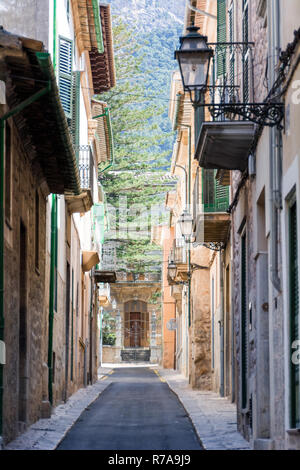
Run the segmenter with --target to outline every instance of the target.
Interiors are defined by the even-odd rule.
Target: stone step
[[[150,349],[127,349],[121,351],[121,357],[123,362],[149,362],[150,360]]]

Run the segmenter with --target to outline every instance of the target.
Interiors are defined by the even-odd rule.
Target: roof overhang
[[[79,172],[67,122],[61,103],[50,54],[44,52],[43,45],[40,41],[13,35],[0,28],[0,79],[6,83],[6,93],[8,108],[11,110],[30,98],[45,87],[49,88],[48,92],[38,99],[28,104],[25,108],[14,115],[14,121],[16,125],[24,148],[36,173],[41,181],[46,180],[50,192],[58,194],[71,193],[80,194]]]
[[[247,168],[248,162],[248,157],[255,133],[255,124],[247,121],[228,121],[224,122],[204,122],[202,125],[196,147],[195,158],[199,161],[199,165],[203,168],[210,169],[217,169],[238,170],[243,171]]]
[[[101,20],[104,52],[100,54],[97,48],[93,47],[89,53],[92,71],[93,83],[95,94],[99,94],[107,91],[114,87],[116,83],[115,68],[114,60],[112,26],[111,21],[110,4],[100,4],[100,16]]]
[[[85,50],[89,52],[92,48],[96,48],[99,52],[103,52],[103,40],[102,35],[98,0],[72,0],[73,18],[74,18],[75,32],[79,46],[80,54]]]
[[[94,275],[94,282],[97,283],[103,282],[106,283],[115,283],[116,281],[116,273],[115,271],[95,270]]]

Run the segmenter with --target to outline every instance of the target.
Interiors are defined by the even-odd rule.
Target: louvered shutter
[[[297,205],[294,201],[289,210],[289,229],[290,233],[289,242],[289,254],[290,276],[289,288],[291,324],[291,346],[295,340],[299,340],[299,289],[298,266],[298,251],[297,246],[298,242],[297,229]],[[292,427],[296,428],[300,427],[300,364],[294,364],[291,360],[291,405]],[[296,349],[291,349],[291,356],[295,350]]]
[[[225,212],[229,205],[229,187],[220,185],[216,179],[216,170],[208,169],[202,169],[202,184],[203,196],[204,212]]]
[[[80,115],[80,72],[76,71],[77,72],[73,72],[72,81],[72,118],[70,126],[70,130],[77,160],[77,164],[79,161],[79,145]]]
[[[234,5],[233,2],[228,12],[228,16],[229,36],[229,40],[230,42],[234,42]],[[230,47],[230,58],[229,63],[230,61],[229,68],[230,68],[229,73],[229,77],[230,85],[232,86],[234,85],[235,67],[235,56],[234,47]]]
[[[215,184],[214,177],[215,173],[214,170],[208,169],[203,169],[202,172],[202,184],[203,198],[202,196],[204,207],[204,212],[214,212],[215,204]]]
[[[248,392],[248,330],[247,307],[247,254],[246,235],[243,235],[241,239],[241,395],[242,407],[244,410],[247,406]]]
[[[72,79],[72,54],[73,44],[72,40],[67,39],[59,36],[59,55],[58,59],[59,75],[59,87],[61,102],[67,118],[72,119]]]
[[[249,48],[245,44],[243,52],[243,100],[245,103],[249,101],[250,96],[249,81]],[[243,19],[242,24],[243,40],[244,44],[249,42],[249,15],[248,0],[243,0]]]
[[[219,183],[215,178],[215,211],[218,212],[224,212],[228,209],[229,203],[229,186],[224,186],[219,184]]]
[[[217,42],[226,42],[226,0],[218,0],[217,7]],[[222,46],[218,46],[217,51],[217,77],[225,75],[226,71],[226,47]]]

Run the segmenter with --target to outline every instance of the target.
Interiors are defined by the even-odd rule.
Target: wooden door
[[[140,347],[141,345],[142,328],[141,323],[141,314],[136,312],[132,313],[130,313],[130,347]]]

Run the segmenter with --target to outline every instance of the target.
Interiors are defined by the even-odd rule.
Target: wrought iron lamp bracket
[[[227,118],[232,120],[233,117],[239,116],[258,125],[272,127],[277,126],[277,128],[282,129],[283,127],[281,123],[284,118],[284,109],[285,111],[284,103],[267,102],[263,103],[211,103],[207,104],[200,101],[202,100],[195,100],[191,98],[192,103],[195,108],[202,107],[207,107],[213,119],[217,121],[220,117],[225,115]]]
[[[191,102],[194,108],[207,107],[213,119],[217,121],[224,117],[231,120],[237,117],[253,122],[258,125],[272,127],[277,126],[278,130],[283,128],[281,123],[284,118],[285,110],[284,102],[276,102],[270,98],[260,103],[240,102],[237,97],[236,92],[240,87],[236,85],[228,85],[226,82],[221,85],[216,85],[197,87],[191,89],[187,87],[186,90],[189,93]],[[249,50],[252,57],[254,42],[216,42],[214,43],[207,43],[207,45],[214,48],[214,57],[218,56],[220,60],[226,63],[228,53],[235,57],[240,54],[243,60]],[[218,101],[213,98],[210,103],[205,103],[205,95],[208,90],[214,95],[217,88],[219,97]]]

